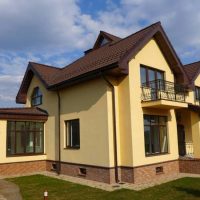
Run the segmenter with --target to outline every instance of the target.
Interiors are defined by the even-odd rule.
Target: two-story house
[[[48,170],[52,170],[58,173],[108,183],[122,182],[141,183],[176,175],[180,172],[200,173],[199,168],[194,166],[200,165],[200,120],[199,116],[200,110],[200,62],[183,66],[160,23],[158,22],[125,38],[120,38],[105,32],[101,31],[93,47],[85,52],[84,56],[63,68],[58,68],[41,64],[30,62],[28,66],[15,101],[25,105],[23,108],[0,108],[0,175],[20,174]]]

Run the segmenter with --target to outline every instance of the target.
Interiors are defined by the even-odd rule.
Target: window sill
[[[6,155],[6,157],[23,157],[30,156],[34,156],[47,155],[44,153],[32,153],[28,154],[18,154],[10,155]]]
[[[80,150],[80,147],[67,147],[65,148],[63,149],[65,150]]]
[[[161,153],[149,154],[145,154],[145,157],[148,157],[159,156],[171,154],[167,152],[165,153]]]

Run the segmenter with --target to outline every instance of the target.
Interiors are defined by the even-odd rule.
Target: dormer
[[[103,31],[100,31],[99,35],[98,36],[96,41],[95,42],[94,47],[93,45],[93,50],[101,47],[111,42],[120,40],[122,39],[118,37]]]

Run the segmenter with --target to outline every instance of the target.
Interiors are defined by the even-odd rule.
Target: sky
[[[0,96],[0,107],[16,107],[15,98],[27,66],[29,61],[37,62],[58,67],[63,67],[83,55],[84,51],[92,47],[101,29],[121,37],[125,37],[155,22],[160,21],[183,64],[194,62],[200,60],[200,0],[104,0],[16,0],[0,0]]]

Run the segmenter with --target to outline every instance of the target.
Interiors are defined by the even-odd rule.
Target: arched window
[[[42,103],[42,94],[39,88],[40,87],[35,87],[32,94],[31,99],[31,105],[34,106],[41,105]]]

